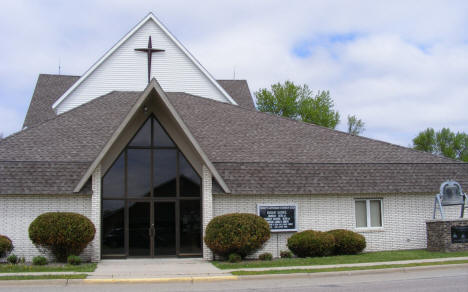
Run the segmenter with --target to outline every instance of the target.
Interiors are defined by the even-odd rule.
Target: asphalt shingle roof
[[[464,188],[468,187],[468,164],[414,150],[313,125],[291,120],[228,104],[186,94],[170,92],[166,95],[188,128],[221,175],[234,194],[290,194],[403,192],[407,193],[422,192],[437,192],[440,183],[447,179],[457,179]],[[0,193],[16,194],[49,193],[71,193],[84,171],[93,161],[135,103],[141,92],[112,92],[72,110],[10,136],[0,142]],[[215,182],[213,190],[217,193],[221,192]]]
[[[368,138],[350,135],[346,133],[315,125],[301,122],[228,104],[193,96],[183,93],[168,93],[169,99],[204,150],[212,162],[263,162],[296,163],[420,163],[425,162],[432,163],[441,162],[452,163],[457,161],[454,160]]]
[[[49,161],[88,162],[93,161],[112,134],[123,120],[141,92],[111,92],[56,117],[7,137],[0,142],[0,161]]]
[[[437,193],[442,182],[449,179],[453,179],[460,182],[466,193],[468,185],[468,164],[414,163],[381,163],[345,164],[341,163],[333,164],[299,163],[246,163],[214,163],[214,165],[234,194],[347,194],[410,193],[425,193],[430,192]],[[213,186],[213,193],[223,194],[222,188]]]
[[[216,80],[227,92],[237,103],[239,106],[250,109],[255,109],[255,106],[246,80]]]
[[[24,161],[0,161],[0,194],[30,194],[34,195],[47,194],[71,194],[74,188],[83,175],[89,164],[90,163],[68,162],[46,162]],[[78,194],[91,194],[91,184],[89,180]]]
[[[38,124],[55,117],[56,113],[53,111],[52,106],[66,91],[69,87],[70,88],[81,76],[45,74],[40,74],[38,78],[34,92],[22,127],[30,127]],[[253,109],[255,108],[251,94],[246,80],[217,80],[218,82],[235,101],[242,107]]]
[[[60,75],[40,74],[27,112],[23,125],[23,127],[29,127],[55,117],[56,115],[52,108],[52,104],[72,86],[79,78],[79,76]]]

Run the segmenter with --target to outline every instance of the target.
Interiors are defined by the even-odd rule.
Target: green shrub
[[[67,263],[71,265],[80,265],[81,263],[81,258],[78,256],[73,255],[69,255],[67,258]]]
[[[18,258],[15,254],[12,254],[7,257],[7,262],[14,265],[18,263],[19,259]]]
[[[33,265],[47,265],[48,263],[47,259],[43,256],[35,256],[32,261]]]
[[[14,247],[11,240],[6,236],[0,235],[0,258],[7,256],[13,249]]]
[[[308,230],[301,232],[297,233],[291,236],[288,240],[287,246],[296,256],[301,257],[315,257],[326,256],[332,254],[334,249],[334,237],[330,234],[325,232]]]
[[[84,216],[76,213],[56,212],[45,213],[37,217],[29,226],[29,237],[36,246],[49,250],[53,253],[58,261],[65,262],[68,256],[72,254],[79,255],[88,244],[93,240],[95,233],[95,228],[92,222]]]
[[[265,253],[263,253],[259,255],[259,260],[266,261],[271,261],[273,258],[272,254],[267,252]]]
[[[357,254],[363,251],[366,246],[366,241],[364,236],[355,232],[349,230],[339,229],[331,230],[327,232],[332,235],[333,235],[335,239],[335,243],[334,254],[340,255]]]
[[[19,264],[25,264],[26,260],[24,256],[22,257],[20,257],[18,261]]]
[[[265,219],[253,214],[239,213],[232,214],[227,214],[213,218],[206,227],[206,235],[204,240],[207,245],[215,254],[226,258],[231,253],[238,253],[242,258],[252,253],[263,245],[270,237],[270,231],[269,226]]]
[[[232,263],[236,263],[241,261],[242,259],[240,255],[235,253],[231,253],[228,258],[228,261]]]
[[[280,257],[283,258],[292,258],[292,252],[288,250],[289,251],[281,251],[280,253]]]

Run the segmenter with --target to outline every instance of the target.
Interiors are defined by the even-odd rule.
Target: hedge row
[[[352,231],[341,229],[337,229],[326,232],[308,230],[294,234],[288,240],[288,247],[297,257],[314,257],[334,255],[356,254],[362,252],[366,246],[365,237]]]

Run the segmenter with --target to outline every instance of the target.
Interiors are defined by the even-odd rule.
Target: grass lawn
[[[83,264],[76,266],[77,265],[59,264],[53,264],[41,266],[27,265],[18,264],[16,265],[4,264],[0,264],[0,273],[11,273],[34,272],[93,272],[97,267],[96,263],[87,263]]]
[[[75,274],[73,275],[35,275],[15,276],[0,276],[0,281],[3,280],[33,280],[54,279],[85,279],[87,276],[87,274]]]
[[[409,250],[387,251],[363,253],[358,255],[330,256],[328,257],[303,258],[277,259],[270,261],[246,260],[238,263],[234,263],[215,261],[212,262],[215,266],[221,269],[231,269],[254,268],[277,267],[299,266],[316,265],[348,264],[361,263],[395,261],[406,260],[429,259],[455,257],[463,257],[468,256],[468,251],[462,252],[445,253],[443,252],[431,252],[420,249],[418,250]]]
[[[251,275],[274,274],[281,274],[304,273],[310,273],[329,272],[344,271],[367,270],[383,269],[394,268],[411,267],[422,266],[433,266],[453,264],[459,264],[468,263],[468,260],[461,260],[455,261],[449,261],[430,263],[424,263],[402,264],[395,264],[370,266],[356,267],[325,268],[319,269],[293,269],[277,270],[255,271],[244,271],[246,270],[234,271],[231,273],[234,275]]]

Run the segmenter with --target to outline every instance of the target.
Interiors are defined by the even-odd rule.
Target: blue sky
[[[20,129],[39,73],[57,73],[60,59],[63,74],[81,75],[141,19],[151,10],[189,50],[214,77],[221,79],[231,79],[235,68],[237,78],[247,79],[252,91],[286,80],[307,84],[314,90],[329,90],[343,119],[337,129],[345,130],[347,114],[355,114],[366,122],[365,136],[407,146],[418,132],[428,127],[436,128],[449,127],[453,130],[468,132],[468,81],[468,1],[288,1],[286,6],[284,1],[169,1],[110,1],[3,1],[0,13],[0,30],[4,39],[0,44],[0,133],[8,135]]]

